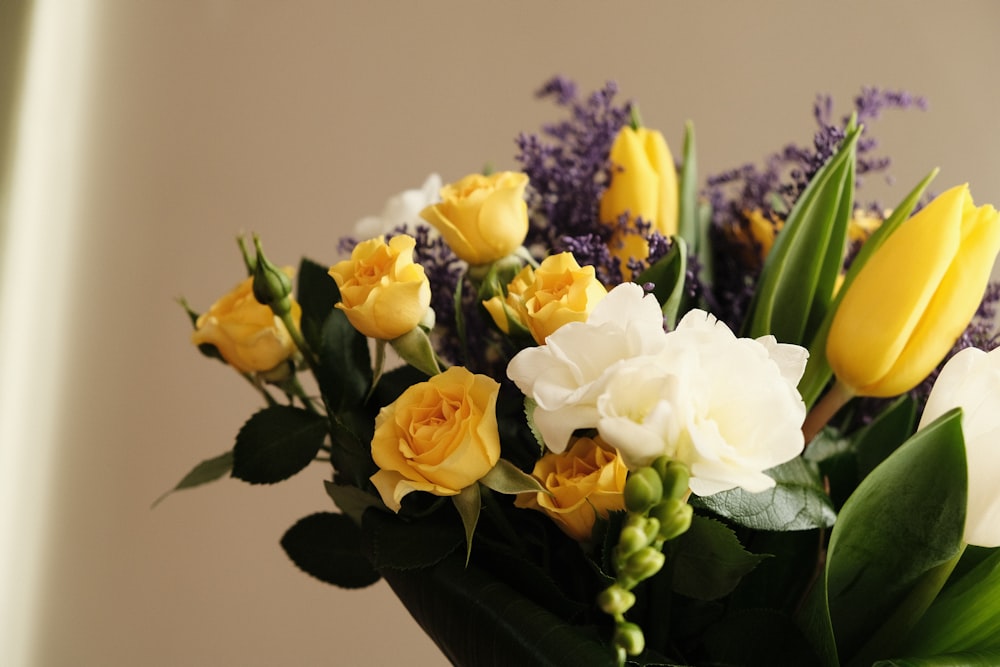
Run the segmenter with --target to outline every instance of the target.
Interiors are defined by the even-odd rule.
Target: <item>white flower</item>
[[[571,322],[561,327],[548,337],[545,345],[523,350],[512,359],[508,367],[508,375],[524,393],[538,403],[534,415],[535,424],[548,448],[556,454],[564,450],[574,429],[595,427],[598,419],[597,401],[610,370],[622,361],[655,354],[663,348],[666,339],[660,307],[652,295],[646,295],[640,285],[625,283],[614,288],[594,309],[586,322]]]
[[[803,347],[778,343],[771,335],[759,339],[737,338],[725,324],[701,310],[690,311],[667,337],[667,345],[656,361],[659,369],[649,368],[644,371],[648,379],[665,370],[674,378],[657,397],[658,404],[647,412],[640,411],[642,427],[648,425],[663,438],[660,452],[636,437],[619,438],[619,431],[606,433],[600,425],[598,429],[604,439],[616,447],[630,467],[645,465],[664,453],[690,466],[692,493],[708,496],[738,486],[755,493],[774,486],[774,480],[762,472],[799,455],[805,446],[801,428],[807,410],[796,388],[809,354]],[[640,382],[633,378],[630,385],[638,387]]]
[[[935,383],[924,410],[920,423],[920,429],[953,408],[963,408],[963,428],[968,469],[968,495],[965,531],[965,541],[970,544],[986,547],[1000,547],[1000,348],[987,353],[975,348],[966,348],[954,355],[945,365]]]
[[[404,191],[388,199],[380,216],[367,216],[355,224],[354,233],[357,238],[364,240],[386,234],[401,226],[407,226],[411,233],[416,224],[422,223],[419,213],[426,207],[440,201],[440,191],[443,185],[441,177],[435,173],[431,173],[421,187]],[[432,228],[431,233],[437,234]]]

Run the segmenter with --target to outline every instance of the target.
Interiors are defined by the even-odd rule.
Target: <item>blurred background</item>
[[[700,173],[709,174],[760,159],[791,141],[807,145],[813,134],[812,104],[817,93],[833,94],[837,116],[846,114],[862,85],[901,89],[928,97],[929,111],[890,112],[869,129],[892,159],[895,184],[872,178],[861,195],[891,205],[935,165],[941,168],[934,191],[968,181],[978,203],[1000,203],[999,5],[989,0],[942,3],[771,0],[764,2],[457,2],[195,0],[1,0],[0,10],[0,474],[0,664],[17,666],[220,665],[445,665],[445,661],[383,584],[364,591],[342,591],[312,580],[289,563],[277,541],[298,518],[330,507],[320,465],[277,487],[252,487],[228,479],[151,504],[198,462],[226,451],[259,398],[237,374],[200,356],[189,343],[190,323],[174,299],[183,295],[200,312],[241,279],[244,270],[233,238],[242,231],[258,231],[272,261],[293,265],[303,253],[324,264],[338,260],[337,242],[362,216],[379,213],[387,196],[418,185],[434,170],[449,182],[489,164],[514,168],[515,136],[562,117],[558,109],[532,95],[551,74],[565,74],[587,92],[613,78],[624,97],[639,100],[645,125],[661,129],[678,153],[685,119],[696,122]]]

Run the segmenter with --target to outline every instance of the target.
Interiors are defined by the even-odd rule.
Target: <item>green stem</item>
[[[271,394],[260,383],[254,375],[250,373],[240,373],[263,397],[269,407],[277,405],[277,402]]]
[[[302,335],[300,330],[292,318],[290,309],[278,314],[281,320],[297,348],[302,354],[310,370],[314,375],[318,375],[317,371],[319,364],[317,359],[310,347]]]
[[[364,401],[366,404],[373,394],[384,371],[385,357],[385,349],[387,341],[380,339],[376,339],[375,344],[375,359],[373,369],[373,376],[371,385],[365,397]]]
[[[813,407],[806,416],[802,429],[807,446],[838,411],[854,397],[854,393],[838,380],[830,389]]]

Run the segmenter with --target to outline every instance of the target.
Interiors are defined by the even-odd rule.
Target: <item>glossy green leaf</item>
[[[807,406],[812,406],[820,396],[832,375],[825,353],[828,334],[837,307],[856,275],[876,250],[900,224],[908,218],[926,189],[937,173],[936,168],[922,180],[900,203],[891,214],[863,245],[845,276],[844,280],[811,342],[808,346],[810,353],[806,368],[798,386],[800,392]]]
[[[151,506],[155,507],[173,492],[188,488],[191,488],[217,480],[231,472],[233,464],[233,452],[230,450],[219,456],[205,460],[198,464],[186,475],[181,480],[174,488],[164,493]]]
[[[673,571],[672,588],[676,592],[698,600],[715,600],[729,594],[739,583],[742,578],[757,566],[767,556],[749,553],[745,550],[732,530],[717,521],[696,515],[693,519],[689,530],[671,542],[670,555]]]
[[[969,651],[922,658],[900,658],[878,661],[871,667],[995,667],[1000,664],[1000,649],[986,649],[988,650]]]
[[[328,316],[340,298],[339,292],[335,280],[329,275],[327,267],[303,257],[298,268],[296,299],[302,309],[302,318],[300,326],[303,336],[313,349],[319,349],[321,345],[321,331]]]
[[[673,236],[671,247],[666,255],[642,272],[638,279],[638,284],[653,283],[654,287],[653,293],[662,309],[666,326],[671,329],[675,327],[685,290],[685,285],[687,261],[687,244],[680,236]]]
[[[912,631],[900,650],[902,654],[910,656],[931,656],[940,654],[987,650],[1000,651],[1000,549],[994,549],[991,555],[949,585],[934,602]]]
[[[281,544],[286,553],[299,568],[319,580],[344,588],[363,588],[379,580],[380,576],[361,552],[361,531],[357,524],[345,515],[325,512],[321,512],[303,518],[290,528],[282,538]]]
[[[298,408],[281,405],[273,405],[258,411],[243,426],[237,436],[233,452],[232,476],[252,484],[272,484],[288,478],[305,468],[314,460],[328,432],[327,420],[323,416]]]
[[[832,526],[836,518],[836,513],[814,468],[800,458],[795,458],[766,472],[777,482],[774,488],[758,493],[751,493],[739,488],[703,497],[692,498],[692,505],[709,510],[742,526],[759,530],[779,531],[802,530]]]
[[[863,653],[865,663],[892,653],[891,639],[898,639],[931,601],[921,594],[928,585],[936,581],[936,572],[959,554],[964,526],[966,494],[966,467],[960,410],[953,410],[916,434],[881,464],[859,486],[845,504],[831,535],[825,570],[818,583],[805,624],[815,647],[821,647],[831,640],[825,633],[831,625],[840,657],[846,659]],[[891,636],[880,636],[880,629],[888,623],[895,628]],[[822,621],[826,612],[829,625]]]
[[[386,570],[383,575],[410,613],[453,664],[481,667],[500,667],[510,665],[530,665],[534,667],[613,667],[616,658],[610,646],[601,641],[595,629],[572,625],[523,595],[473,563],[466,567],[460,554],[456,553],[432,568],[406,571]]]
[[[846,243],[848,225],[852,214],[855,151],[861,128],[850,128],[838,151],[816,174],[795,203],[765,262],[751,306],[747,335],[753,338],[773,333],[781,342],[807,345],[825,316],[833,296],[832,291],[841,263]]]

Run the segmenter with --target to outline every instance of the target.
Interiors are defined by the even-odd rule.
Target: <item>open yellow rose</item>
[[[678,183],[676,169],[671,153],[661,132],[641,127],[637,129],[625,125],[620,131],[613,142],[609,157],[612,167],[611,180],[600,201],[600,219],[604,224],[617,225],[620,217],[628,212],[628,223],[632,228],[640,217],[652,230],[666,236],[676,235],[678,223]],[[627,267],[628,259],[645,260],[649,252],[648,244],[642,236],[620,232],[615,234],[609,245],[610,252],[621,260],[622,272],[627,281],[632,273]]]
[[[414,238],[407,235],[394,236],[387,244],[382,236],[359,244],[354,249],[350,259],[337,263],[329,271],[340,289],[341,301],[335,306],[344,311],[351,324],[364,335],[377,339],[392,340],[412,330],[421,322],[428,310],[431,292],[423,267],[413,262]]]
[[[550,493],[520,494],[514,503],[519,507],[536,509],[545,513],[568,535],[578,541],[585,541],[590,539],[597,515],[606,518],[609,512],[624,509],[623,493],[628,471],[620,457],[599,439],[579,438],[565,451],[559,454],[551,453],[545,455],[537,462],[532,473]]]
[[[247,278],[229,293],[214,303],[209,310],[198,317],[192,335],[192,342],[196,345],[210,344],[216,348],[227,363],[242,373],[267,372],[273,370],[298,352],[282,321],[277,318],[269,307],[258,302],[253,293],[253,278]],[[297,326],[301,318],[301,307],[293,300],[291,304],[291,315]],[[292,269],[284,270],[291,277]]]
[[[847,290],[832,320],[826,351],[829,363],[841,385],[855,395],[882,397],[896,396],[913,388],[935,368],[956,341],[977,310],[1000,248],[1000,216],[991,205],[976,207],[965,184],[944,192],[894,231],[863,266]]]
[[[524,196],[529,176],[516,172],[499,172],[488,176],[473,174],[441,188],[441,202],[427,207],[421,213],[421,217],[437,229],[457,256],[471,265],[489,264],[512,253],[524,242],[528,229],[527,207]]]
[[[508,334],[510,329],[508,318],[512,317],[531,332],[533,338],[539,344],[543,344],[548,336],[566,323],[586,320],[592,308],[606,296],[607,291],[596,277],[594,267],[590,266],[581,267],[570,252],[565,252],[547,257],[535,271],[526,266],[509,285],[506,300],[496,296],[484,302],[485,307],[501,330]]]
[[[495,407],[500,385],[488,376],[475,374],[462,367],[454,366],[424,382],[410,386],[391,404],[380,410],[371,447],[374,462],[380,469],[371,479],[386,505],[394,511],[399,511],[402,498],[412,491],[423,491],[440,496],[452,496],[481,479],[496,465],[500,455],[500,444]]]

